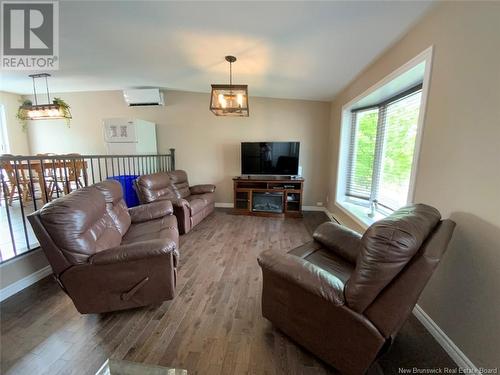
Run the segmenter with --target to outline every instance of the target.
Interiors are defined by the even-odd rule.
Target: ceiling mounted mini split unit
[[[124,98],[128,106],[155,106],[164,105],[164,100],[163,93],[157,88],[150,89],[127,89],[123,91]]]

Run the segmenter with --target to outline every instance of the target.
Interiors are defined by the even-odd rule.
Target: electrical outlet
[[[323,202],[316,202],[316,205],[319,206],[323,206]]]

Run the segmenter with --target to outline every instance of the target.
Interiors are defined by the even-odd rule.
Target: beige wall
[[[39,249],[6,262],[0,266],[0,290],[40,270],[49,265],[46,257],[41,249]]]
[[[22,130],[22,125],[16,117],[17,111],[21,103],[22,97],[19,95],[0,91],[0,105],[4,105],[8,140],[10,148],[10,153],[15,154],[22,154],[26,155],[29,154],[29,150],[27,132]]]
[[[444,217],[450,217],[457,222],[457,228],[447,254],[418,303],[477,366],[500,366],[500,213],[500,47],[500,3],[448,2],[437,6],[403,38],[372,64],[335,98],[332,104],[330,143],[332,147],[329,184],[330,210],[355,228],[354,223],[334,206],[341,111],[342,106],[431,45],[434,49],[432,72],[416,187],[415,201],[427,203],[438,208]]]
[[[176,167],[187,170],[192,184],[201,183],[213,183],[217,185],[216,201],[225,203],[232,202],[232,177],[240,174],[240,158],[239,154],[240,142],[265,140],[274,141],[301,141],[301,163],[306,180],[304,205],[312,205],[325,201],[327,180],[323,172],[326,168],[330,106],[328,102],[271,99],[250,97],[250,118],[235,118],[217,117],[208,110],[209,102],[209,94],[174,91],[167,91],[165,95],[166,105],[162,107],[127,108],[120,91],[107,91],[64,94],[57,94],[70,104],[73,117],[69,129],[63,121],[34,121],[29,126],[29,134],[30,146],[33,153],[46,152],[54,152],[105,153],[102,132],[102,118],[121,117],[139,118],[157,123],[159,151],[166,152],[172,147],[176,149]]]

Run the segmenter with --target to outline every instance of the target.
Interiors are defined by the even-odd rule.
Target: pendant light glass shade
[[[230,63],[230,84],[212,84],[210,106],[210,110],[217,116],[224,116],[247,117],[249,116],[248,96],[248,85],[232,85],[232,63],[236,61],[236,58],[232,56],[226,56],[226,60]]]
[[[68,120],[72,118],[69,107],[64,101],[59,98],[54,98],[51,102],[47,79],[51,75],[47,73],[42,73],[40,74],[36,74],[30,75],[33,81],[33,86],[35,105],[28,99],[19,109],[19,110],[24,120],[62,119]],[[45,78],[45,84],[47,99],[47,104],[38,104],[38,96],[36,90],[35,80],[40,78]]]
[[[45,104],[43,105],[35,105],[23,106],[21,107],[27,111],[27,115],[30,120],[47,119],[58,119],[71,118],[71,115],[67,115],[63,109],[59,105],[55,104]]]
[[[234,85],[212,84],[212,89],[210,109],[216,116],[239,116],[248,117],[249,115],[248,100],[248,85]]]

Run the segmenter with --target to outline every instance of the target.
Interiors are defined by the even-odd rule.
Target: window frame
[[[390,106],[413,95],[421,94],[423,85],[420,83],[399,94],[393,96],[381,102],[369,106],[351,109],[351,123],[350,136],[351,140],[348,150],[347,174],[345,196],[353,198],[359,198],[360,201],[365,199],[367,207],[379,194],[381,179],[380,171],[384,160],[384,155],[387,121],[387,111]],[[349,188],[352,187],[352,182],[356,150],[351,148],[357,143],[354,138],[356,135],[358,114],[370,111],[377,111],[376,135],[372,176],[370,191],[367,198],[352,193]],[[390,207],[386,206],[378,199],[377,200],[379,205],[389,211],[393,210]],[[418,127],[418,118],[417,120],[417,129]]]
[[[367,215],[361,215],[359,209],[353,206],[362,207],[369,207],[369,201],[363,204],[346,195],[347,182],[350,164],[349,163],[350,154],[349,149],[351,135],[352,121],[352,109],[359,110],[363,107],[356,108],[355,106],[360,100],[374,92],[421,63],[425,62],[422,86],[421,90],[422,94],[417,125],[417,130],[407,200],[408,204],[414,202],[415,189],[419,158],[421,147],[422,136],[424,129],[427,105],[427,101],[432,67],[433,46],[432,45],[418,55],[394,71],[362,93],[342,106],[341,117],[339,151],[339,155],[337,169],[337,183],[335,195],[335,206],[345,213],[359,225],[365,228],[382,217],[387,216],[388,211],[382,210],[379,214],[372,218]],[[399,95],[396,95],[378,104],[387,104]],[[370,106],[375,108],[377,104]],[[368,106],[363,108],[368,110]]]

